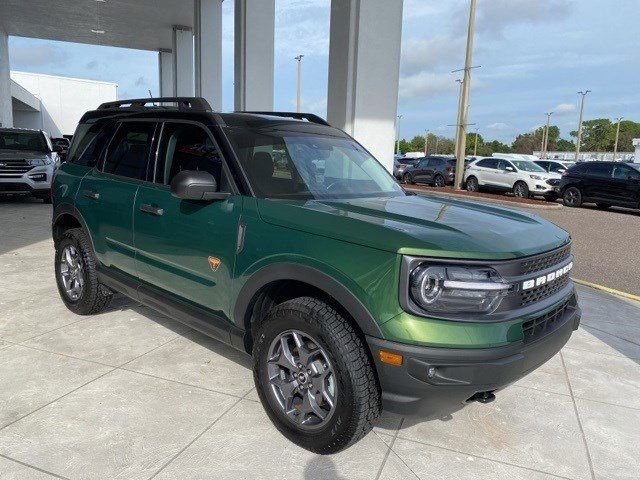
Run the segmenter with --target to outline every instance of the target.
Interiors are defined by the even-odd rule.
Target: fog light
[[[389,364],[395,366],[401,366],[403,362],[403,355],[399,354],[380,349],[379,352],[379,358],[381,362]]]

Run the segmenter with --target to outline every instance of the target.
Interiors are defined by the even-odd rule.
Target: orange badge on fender
[[[217,271],[217,270],[220,265],[221,261],[218,257],[210,256],[208,258],[208,262],[213,272]]]

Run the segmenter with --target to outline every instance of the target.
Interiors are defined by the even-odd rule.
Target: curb
[[[432,195],[447,197],[455,199],[462,199],[471,201],[495,203],[518,208],[522,208],[546,210],[561,209],[562,205],[556,203],[548,205],[536,205],[517,202],[512,201],[482,197],[474,197],[462,194],[447,192],[440,192],[432,190],[425,190],[409,187],[404,187],[405,190],[420,194],[434,194]]]
[[[581,285],[590,287],[613,295],[632,300],[640,302],[640,296],[618,290],[598,284],[583,280],[574,278],[572,276],[572,280],[576,283]]]

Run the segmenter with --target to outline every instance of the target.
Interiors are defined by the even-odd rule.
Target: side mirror
[[[515,171],[514,167],[510,166],[506,166],[505,169],[505,171],[510,172],[515,172]]]
[[[562,174],[564,174],[567,170],[568,169],[560,168],[562,169],[558,169],[557,172],[557,173]]]
[[[175,175],[170,184],[170,188],[171,194],[175,197],[186,200],[202,200],[206,201],[219,200],[223,200],[229,197],[231,193],[223,192],[219,192],[216,180],[209,172],[186,170]]]
[[[66,149],[60,145],[54,145],[53,148],[53,152],[60,153],[64,152]]]

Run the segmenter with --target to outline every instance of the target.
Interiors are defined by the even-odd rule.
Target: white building
[[[23,72],[10,71],[10,85],[12,101],[13,126],[21,128],[41,129],[47,132],[53,137],[60,137],[64,135],[72,135],[81,117],[86,111],[95,109],[98,105],[104,102],[117,100],[117,84],[108,82]]]

